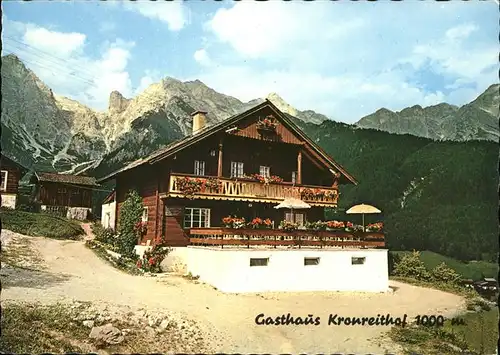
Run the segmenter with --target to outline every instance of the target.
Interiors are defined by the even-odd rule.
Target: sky
[[[162,2],[136,1],[2,2],[2,55],[13,52],[57,94],[72,98],[98,110],[106,110],[110,92],[116,89],[126,97],[134,97],[150,85],[168,76],[184,81],[197,79],[217,91],[237,98],[245,102],[274,92],[298,110],[313,110],[337,121],[351,123],[383,107],[396,111],[412,105],[428,106],[444,102],[461,105],[471,101],[491,85],[498,82],[498,3],[493,0],[468,2],[402,1],[355,2],[318,0],[314,2],[284,1],[174,1]]]

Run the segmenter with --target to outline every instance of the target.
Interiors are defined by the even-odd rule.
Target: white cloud
[[[296,2],[284,4],[278,1],[262,2],[249,2],[240,2],[231,8],[222,8],[217,11],[211,20],[206,23],[205,28],[210,31],[222,42],[228,44],[241,54],[253,58],[257,58],[272,54],[276,55],[287,49],[296,50],[300,49],[299,44],[306,44],[312,40],[317,41],[324,39],[332,40],[363,26],[363,22],[360,18],[345,20],[332,21],[328,19],[326,10],[329,5],[321,2],[312,3]]]
[[[182,1],[164,1],[160,2],[152,1],[146,1],[132,2],[128,1],[123,3],[123,5],[127,10],[136,12],[145,17],[156,20],[159,20],[166,23],[171,31],[178,31],[185,27],[189,22],[190,13],[188,8],[184,5]]]
[[[70,56],[75,52],[81,52],[85,43],[86,38],[85,34],[73,32],[69,33],[64,33],[48,30],[44,28],[31,25],[26,28],[23,39],[26,44],[30,45],[42,50],[47,51],[57,56],[66,57]]]
[[[200,64],[204,66],[210,66],[212,63],[207,51],[204,49],[200,49],[196,51],[193,56],[196,61]]]
[[[461,40],[467,38],[470,34],[478,29],[477,25],[471,24],[463,24],[465,25],[460,25],[452,28],[447,31],[445,35],[447,39],[454,40]]]
[[[332,119],[353,122],[365,115],[383,107],[399,111],[405,107],[420,104],[426,106],[436,104],[443,101],[445,97],[441,92],[429,93],[406,84],[403,77],[397,73],[384,73],[368,79],[361,75],[349,74],[334,76],[325,76],[321,74],[305,70],[301,72],[291,71],[286,69],[278,70],[257,71],[249,66],[222,67],[203,73],[197,77],[211,87],[218,91],[232,95],[243,101],[247,101],[260,97],[265,97],[271,92],[276,92],[296,108],[300,110],[313,109],[318,112],[328,114]],[[235,85],[235,78],[245,85]]]
[[[484,19],[484,14],[489,5],[482,3],[477,5],[452,3],[446,5],[410,2],[398,3],[365,3],[347,4],[327,2],[303,3],[270,1],[266,2],[239,2],[229,8],[220,8],[204,26],[206,39],[202,48],[212,47],[210,60],[219,65],[203,69],[188,79],[198,78],[218,91],[235,96],[245,101],[276,92],[298,109],[311,109],[339,120],[353,122],[383,106],[396,111],[416,104],[427,106],[446,101],[463,105],[471,96],[471,92],[478,94],[497,79],[494,73],[498,51],[494,33],[488,38],[484,29],[498,25],[493,17]],[[205,53],[197,51],[199,62]],[[450,80],[456,86],[450,94]],[[442,82],[423,72],[427,70]],[[235,86],[236,81],[244,84]],[[471,84],[477,87],[471,91]]]
[[[113,42],[103,44],[100,54],[96,57],[90,57],[84,52],[86,35],[79,33],[58,32],[31,24],[4,20],[4,25],[11,30],[3,40],[4,49],[15,54],[45,83],[57,94],[69,97],[96,109],[107,109],[110,91],[116,90],[129,97],[133,93],[131,79],[127,68],[131,57],[131,50],[135,44],[118,39]]]

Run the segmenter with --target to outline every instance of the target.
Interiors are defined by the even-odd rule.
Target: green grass
[[[61,305],[46,306],[23,304],[9,304],[7,305],[2,305],[2,334],[0,338],[0,351],[7,353],[44,353],[51,352],[55,353],[74,352],[86,352],[80,346],[80,342],[87,339],[89,330],[71,320],[72,318],[67,309]]]
[[[31,236],[40,236],[57,239],[68,239],[75,240],[80,239],[84,232],[79,223],[68,219],[47,214],[39,213],[34,213],[21,211],[2,208],[1,213],[2,228],[18,233]]]
[[[497,347],[497,343],[499,335],[498,329],[499,315],[497,307],[490,310],[476,313],[470,313],[463,316],[467,325],[463,326],[454,326],[453,331],[460,335],[471,349],[481,354],[481,349],[483,350],[483,354],[494,354]],[[452,325],[448,324],[450,330]]]
[[[428,270],[431,270],[442,262],[445,262],[447,266],[453,269],[464,278],[467,279],[480,280],[482,276],[487,277],[496,278],[498,274],[498,264],[483,261],[471,262],[466,263],[431,251],[422,251],[420,254],[420,258]],[[405,254],[412,253],[409,251],[392,251],[390,252],[401,257]]]
[[[451,325],[451,321],[447,320],[442,328],[431,327],[415,326],[405,328],[393,327],[389,334],[391,339],[402,346],[408,354],[412,353],[425,354],[456,354],[458,349],[468,350],[467,354],[494,354],[497,346],[498,334],[498,311],[496,308],[488,311],[483,311],[475,313],[468,313],[461,316],[465,321],[465,325]]]

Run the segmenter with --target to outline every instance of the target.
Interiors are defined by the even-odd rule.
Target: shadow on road
[[[34,288],[42,289],[50,287],[56,284],[68,281],[71,276],[62,274],[55,274],[45,271],[17,267],[13,267],[8,265],[2,265],[0,275],[2,280],[1,284],[3,289],[11,287]]]

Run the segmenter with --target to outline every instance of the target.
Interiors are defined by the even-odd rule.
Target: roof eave
[[[314,142],[292,121],[283,113],[270,101],[268,101],[269,103],[275,110],[292,129],[303,139],[321,156],[334,168],[340,171],[348,181],[355,185],[359,185],[358,184],[357,180],[346,171],[341,165],[336,162]]]

